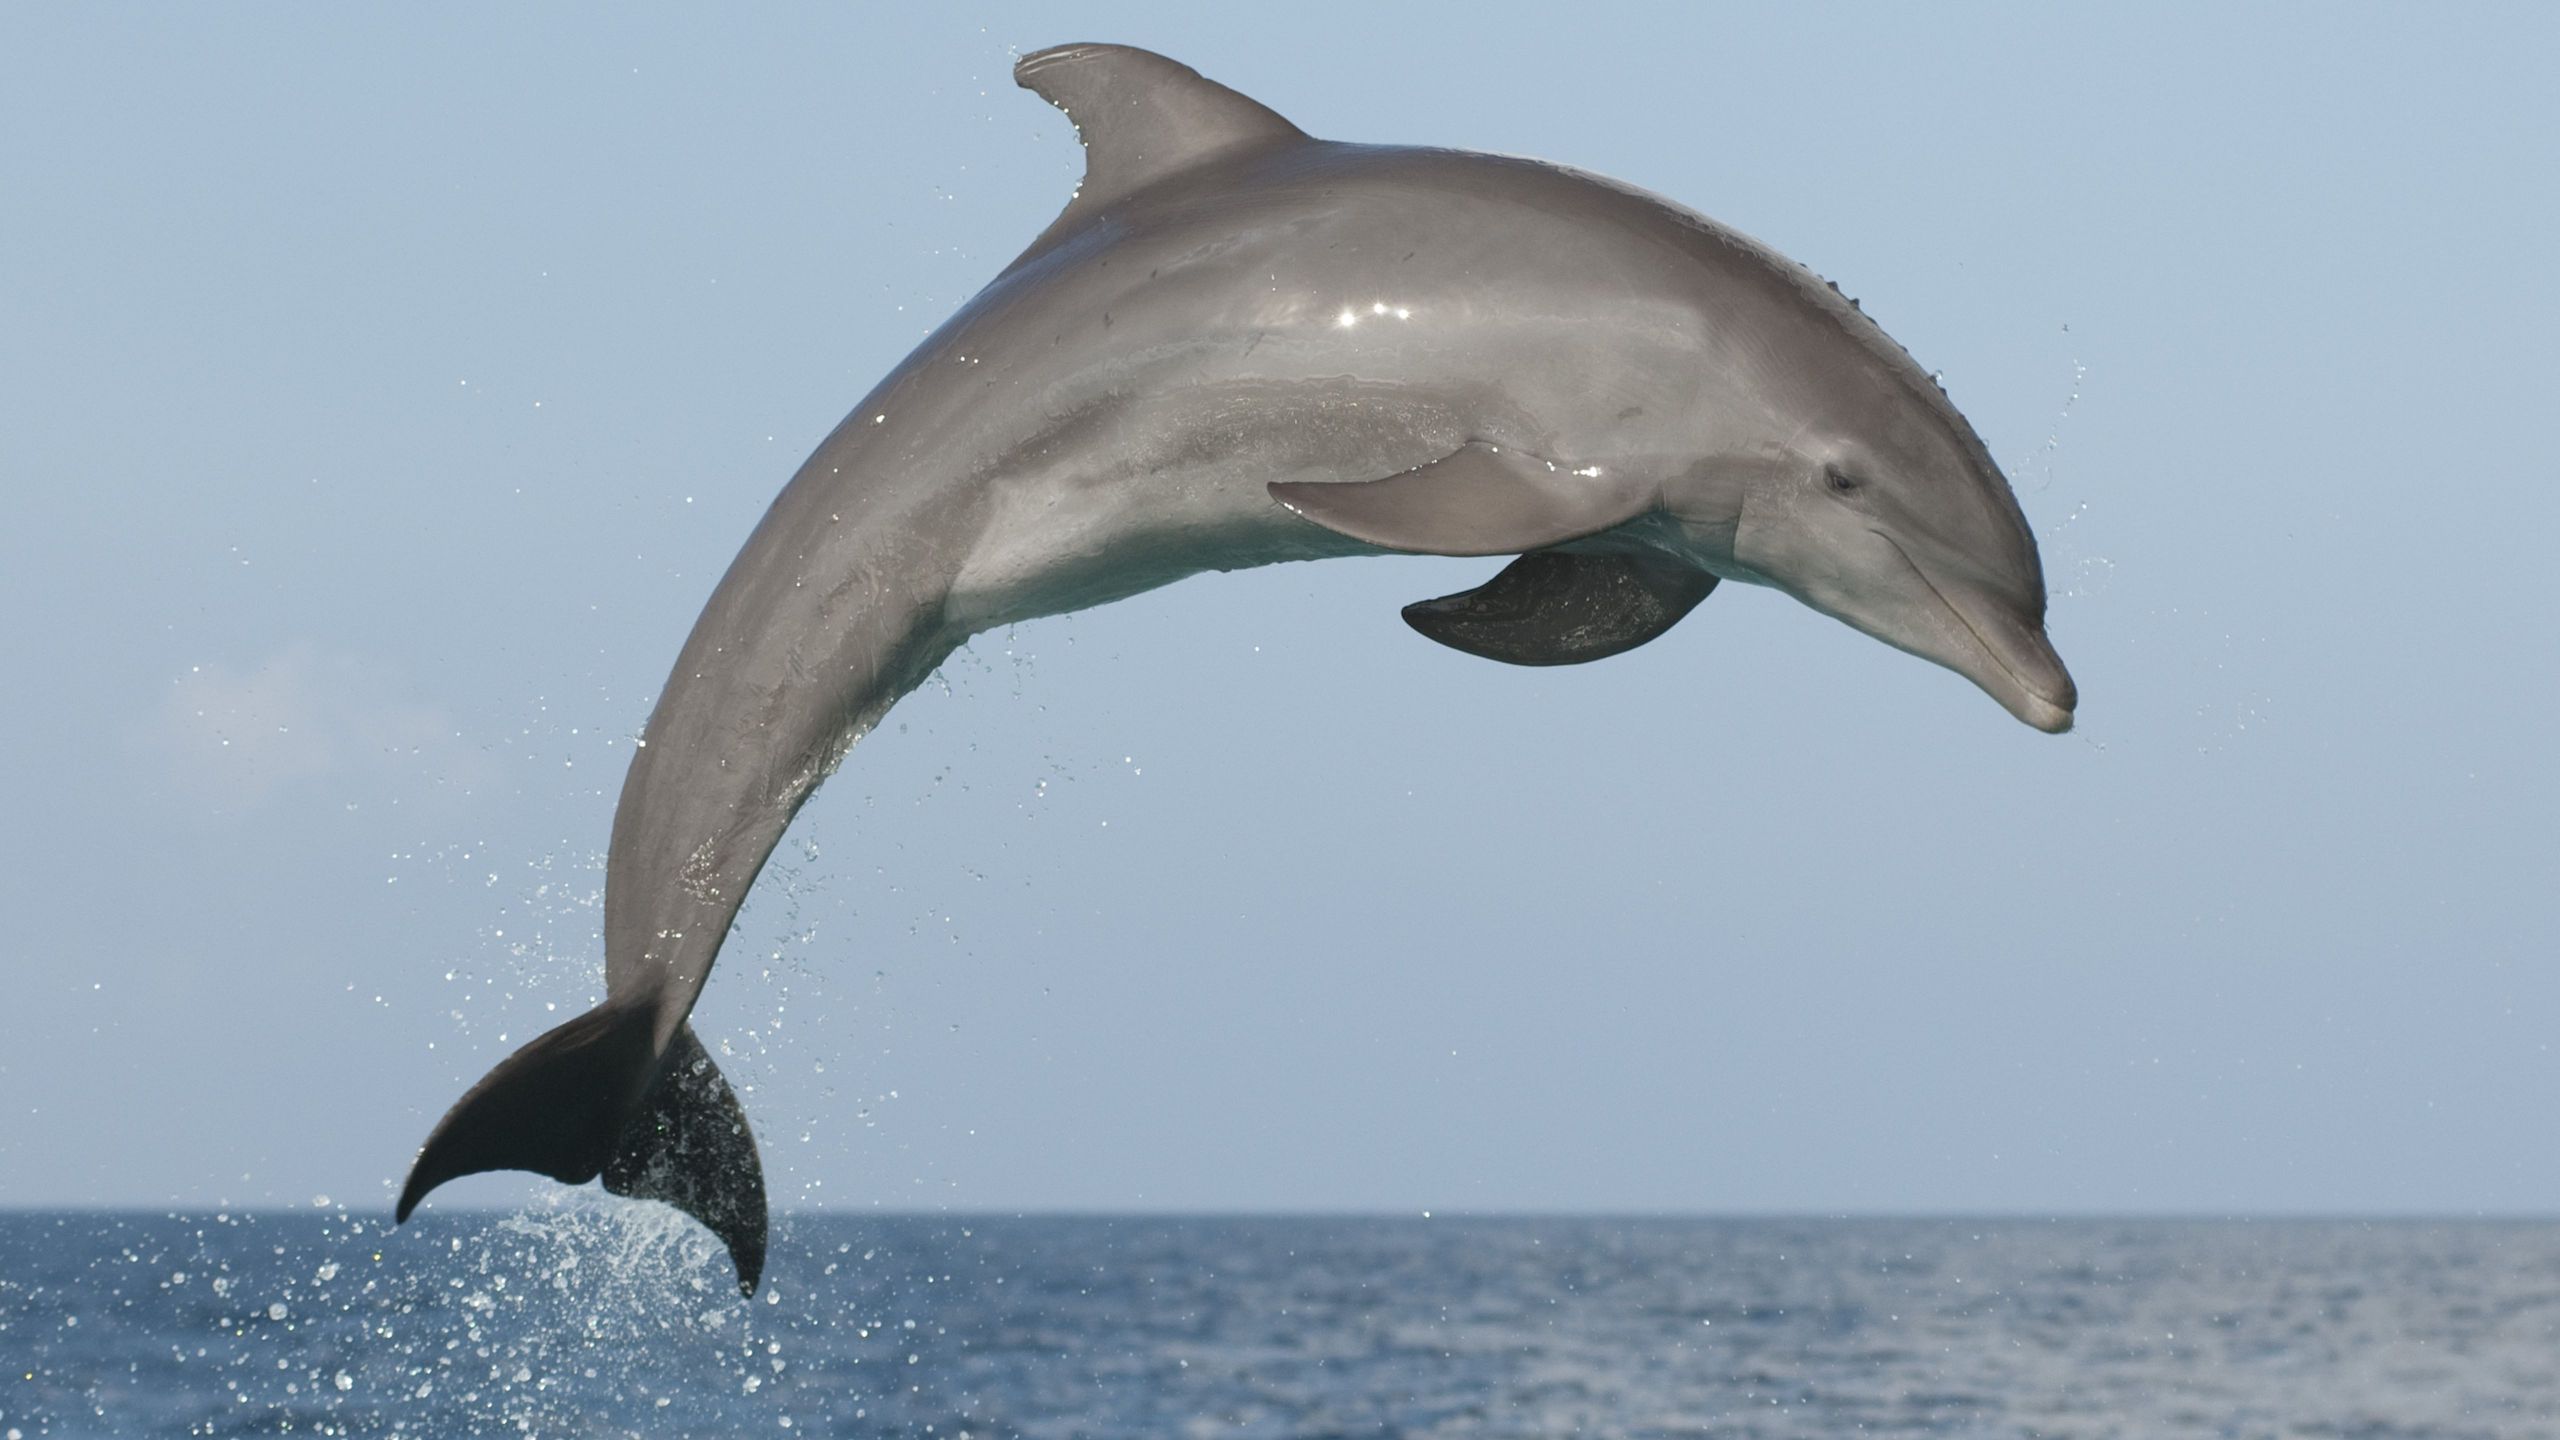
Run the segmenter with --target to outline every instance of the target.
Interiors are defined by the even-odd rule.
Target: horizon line
[[[913,1220],[1278,1221],[1573,1221],[1577,1222],[1852,1221],[1914,1221],[2027,1223],[2216,1221],[2229,1222],[2374,1222],[2475,1221],[2560,1223],[2560,1210],[2502,1209],[2230,1209],[2083,1210],[1927,1209],[1893,1210],[1768,1209],[1694,1210],[1612,1209],[1608,1210],[1300,1208],[1177,1208],[1103,1209],[1079,1207],[910,1209],[879,1207],[774,1207],[775,1220],[853,1218]],[[24,1204],[0,1201],[0,1218],[73,1215],[128,1216],[193,1219],[217,1215],[389,1219],[393,1206],[258,1204]],[[539,1211],[544,1205],[462,1205],[437,1207],[432,1213],[458,1218],[508,1217]]]

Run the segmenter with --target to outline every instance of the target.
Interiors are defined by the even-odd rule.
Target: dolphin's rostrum
[[[1055,223],[877,387],[804,463],[726,572],[681,651],[630,766],[612,831],[605,906],[607,1001],[520,1049],[463,1097],[430,1135],[398,1202],[401,1219],[438,1183],[483,1169],[525,1169],[678,1205],[724,1240],[750,1293],[762,1269],[766,1203],[745,1113],[686,1020],[741,901],[796,812],[861,735],[973,632],[1132,595],[1205,570],[1388,551],[1519,557],[1481,588],[1407,607],[1417,631],[1461,650],[1523,665],[1574,663],[1616,654],[1660,635],[1725,579],[1765,584],[1971,680],[2036,729],[2068,728],[2076,692],[2044,632],[2045,592],[2033,535],[1987,450],[1931,378],[1834,288],[1760,244],[1654,195],[1555,165],[1483,154],[1317,141],[1261,105],[1157,54],[1079,44],[1026,56],[1015,75],[1074,119],[1086,147],[1086,180]]]

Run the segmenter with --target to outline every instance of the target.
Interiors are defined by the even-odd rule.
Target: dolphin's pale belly
[[[945,612],[959,634],[1121,599],[1206,571],[1244,569],[1277,562],[1379,553],[1375,547],[1308,525],[1270,500],[1268,483],[1375,478],[1426,463],[1464,442],[1482,421],[1446,391],[1334,376],[1297,379],[1250,378],[1139,392],[1062,421],[1020,449],[1009,465],[985,476],[985,526],[954,582]]]

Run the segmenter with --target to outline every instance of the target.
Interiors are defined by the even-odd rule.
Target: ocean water
[[[2560,1223],[2096,1220],[785,1217],[761,1296],[744,1302],[703,1235],[664,1210],[576,1196],[508,1215],[428,1213],[404,1228],[348,1210],[172,1216],[86,1212],[0,1214],[0,1440],[102,1436],[603,1436],[1212,1437],[2302,1437],[2560,1437]]]

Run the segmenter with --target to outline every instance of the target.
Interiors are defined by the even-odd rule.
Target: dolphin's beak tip
[[[2050,695],[2029,692],[2012,711],[2029,726],[2048,734],[2068,733],[2074,727],[2078,697],[2075,685],[2066,676],[2057,692]]]
[[[1984,686],[2018,721],[2046,734],[2064,734],[2074,727],[2079,697],[2075,683],[2055,660],[2048,674],[2033,680],[2023,680],[2012,668],[1999,678],[2012,682],[1998,687]]]

